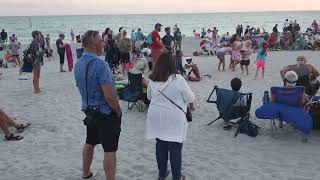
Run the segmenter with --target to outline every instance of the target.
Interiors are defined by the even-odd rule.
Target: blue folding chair
[[[220,119],[222,119],[225,121],[238,125],[238,127],[234,137],[236,137],[238,134],[242,123],[244,123],[249,120],[250,116],[250,112],[252,99],[252,93],[242,93],[226,89],[219,88],[218,86],[215,86],[208,99],[207,100],[208,103],[215,103],[219,112],[219,117],[207,124],[208,126]],[[214,94],[214,91],[216,96],[216,100],[212,101],[211,99]],[[230,122],[230,120],[234,120],[235,119],[239,119],[235,122]]]
[[[279,120],[283,121],[287,123],[285,126],[289,124],[295,128],[301,131],[305,134],[309,134],[312,129],[313,125],[312,118],[306,110],[306,102],[304,102],[305,96],[305,88],[301,86],[291,88],[283,87],[271,87],[271,95],[272,101],[267,103],[266,103],[256,110],[256,117],[260,119],[266,119],[271,120],[271,134],[273,137],[277,129],[276,122],[274,121]]]

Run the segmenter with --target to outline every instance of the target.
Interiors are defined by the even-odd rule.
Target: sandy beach
[[[320,68],[320,51],[279,51],[281,52],[268,52],[265,79],[254,80],[255,64],[250,64],[250,76],[242,75],[239,68],[237,72],[217,72],[218,59],[214,56],[202,56],[193,58],[200,68],[200,72],[203,78],[202,82],[188,82],[196,95],[194,121],[189,124],[187,139],[184,144],[183,151],[182,173],[186,175],[187,180],[317,180],[320,176],[320,132],[314,131],[310,134],[308,143],[301,143],[302,134],[291,128],[281,131],[279,136],[271,138],[270,122],[266,120],[258,120],[253,112],[260,106],[264,91],[269,90],[271,86],[282,86],[279,70],[285,65],[294,64],[297,56],[301,54],[305,55],[309,62]],[[4,134],[0,130],[0,180],[77,180],[81,178],[82,159],[81,155],[86,133],[82,120],[84,116],[80,108],[80,95],[75,85],[73,72],[59,73],[59,64],[58,55],[55,53],[55,61],[46,61],[41,72],[41,85],[43,93],[39,95],[33,95],[32,80],[18,80],[18,68],[1,69],[2,75],[0,81],[0,106],[12,116],[22,121],[32,122],[32,127],[23,133],[24,140],[17,142],[7,142],[3,140]],[[117,156],[117,180],[153,180],[157,178],[158,174],[155,156],[155,141],[145,140],[145,132],[146,112],[140,113],[136,109],[128,111],[125,103],[121,102],[123,112],[122,129]],[[239,77],[243,82],[242,92],[253,92],[253,99],[251,114],[251,120],[261,127],[258,137],[254,138],[241,134],[234,140],[235,129],[228,131],[223,130],[223,122],[219,121],[209,127],[205,124],[218,117],[218,112],[214,104],[208,104],[206,101],[215,84],[225,88],[230,88],[230,80],[235,77]],[[101,172],[95,179],[104,180],[104,173],[102,169],[103,151],[101,146],[97,145],[92,170]],[[187,55],[199,49],[199,40],[188,38],[183,41],[183,52]],[[255,60],[256,54],[252,54],[251,63]],[[212,77],[203,76],[209,73]]]

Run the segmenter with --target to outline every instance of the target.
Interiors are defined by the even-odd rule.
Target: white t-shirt
[[[182,60],[182,64],[184,69],[185,69],[187,75],[192,69],[192,67],[186,68],[186,66],[184,65],[189,64],[187,61],[188,58],[191,58],[189,57],[183,57]],[[192,61],[191,64],[194,64]]]
[[[213,33],[211,32],[207,32],[206,36],[207,38],[212,39],[212,37]]]
[[[141,51],[143,55],[145,52],[149,55],[151,54],[151,49],[147,48],[143,48]]]
[[[146,139],[159,139],[165,141],[182,143],[186,138],[187,128],[188,124],[186,118],[185,112],[187,111],[187,105],[193,102],[195,98],[194,94],[191,90],[186,81],[181,75],[177,74],[176,76],[170,76],[166,82],[155,82],[151,81],[149,82],[147,96],[149,100],[151,100],[149,107],[147,116],[146,129]],[[159,90],[180,107],[185,111],[183,112],[160,93]]]
[[[134,61],[134,65],[133,68],[129,69],[129,72],[133,74],[143,74],[144,72],[144,71],[148,69],[148,62],[144,57],[142,58],[141,59],[136,61],[135,63]]]

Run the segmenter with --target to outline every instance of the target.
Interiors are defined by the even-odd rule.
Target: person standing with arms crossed
[[[65,37],[66,36],[62,33],[58,35],[60,36],[59,37],[56,42],[57,50],[58,53],[60,58],[60,72],[65,72],[67,71],[63,70],[63,67],[65,59],[65,48],[67,44],[64,44],[63,41]]]
[[[83,152],[83,170],[82,179],[90,179],[94,176],[90,169],[93,157],[95,145],[102,143],[104,151],[104,158],[103,165],[106,177],[109,180],[115,180],[116,168],[116,152],[118,149],[118,145],[121,129],[121,122],[122,112],[119,103],[118,97],[114,85],[114,81],[112,73],[106,62],[98,57],[102,55],[104,50],[104,42],[98,31],[89,30],[83,35],[82,45],[85,50],[82,57],[77,62],[75,66],[75,76],[76,84],[80,92],[82,100],[82,110],[86,115],[86,119],[84,120],[87,130],[86,144],[84,145]]]

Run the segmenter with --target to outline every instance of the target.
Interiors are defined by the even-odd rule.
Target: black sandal
[[[24,132],[24,130],[28,128],[31,124],[32,123],[28,123],[26,124],[21,124],[20,127],[17,128],[17,132],[20,133]]]
[[[14,135],[13,133],[8,137],[9,136],[5,136],[5,141],[16,141],[21,140],[25,137],[18,135]]]
[[[86,177],[81,179],[85,180],[88,180],[92,178],[93,177],[93,173],[91,171],[90,174]]]

